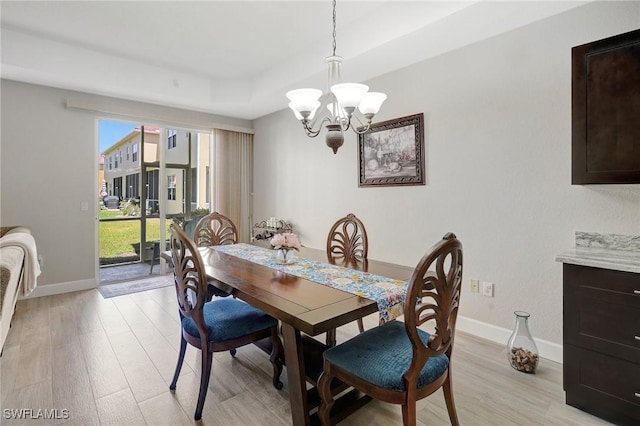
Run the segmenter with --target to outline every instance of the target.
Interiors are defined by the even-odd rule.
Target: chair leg
[[[201,362],[202,366],[200,386],[198,400],[195,413],[194,418],[197,421],[201,420],[203,408],[206,396],[207,396],[209,380],[210,379],[212,359],[212,353],[207,350],[205,345],[205,349],[202,350],[202,360]]]
[[[283,370],[284,350],[282,342],[278,334],[277,326],[272,329],[271,341],[272,343],[272,348],[270,356],[270,361],[273,366],[273,384],[276,389],[280,391],[283,387],[283,383],[280,380],[280,376]]]
[[[181,334],[181,338],[179,355],[173,379],[170,385],[170,390],[175,392],[177,382],[183,363],[186,350],[187,342]]]
[[[357,321],[358,326],[360,334],[361,333],[363,333],[365,331],[363,322],[362,318],[358,318]]]
[[[150,268],[149,274],[152,274],[153,272],[153,268],[155,260],[158,259],[160,255],[159,242],[155,243],[154,241],[153,246],[153,253]]]
[[[450,420],[452,426],[458,426],[459,424],[453,396],[452,388],[451,375],[451,370],[449,366],[448,376],[443,385],[443,391],[448,412]]]
[[[330,413],[331,409],[335,402],[331,390],[332,375],[327,374],[327,366],[325,363],[325,368],[323,373],[320,376],[317,387],[319,395],[321,398],[321,403],[318,409],[318,415],[322,426],[331,426]]]
[[[417,422],[416,405],[416,401],[415,400],[411,401],[408,401],[404,404],[402,404],[402,408],[403,426],[416,426]]]

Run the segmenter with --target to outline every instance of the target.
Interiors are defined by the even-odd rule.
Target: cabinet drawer
[[[640,301],[640,274],[628,272],[611,270],[570,264],[565,263],[563,266],[563,273],[565,289],[568,287],[576,289],[579,288],[588,288],[601,289],[609,292],[610,296],[614,296],[616,293],[620,296],[629,296]]]
[[[622,424],[639,424],[640,420],[640,365],[596,352],[578,348],[572,345],[564,345],[564,379],[567,403],[571,405],[611,421]]]
[[[640,363],[640,308],[620,303],[604,303],[596,299],[581,295],[575,308],[565,308],[564,337],[565,342],[589,349],[623,358],[629,361]]]

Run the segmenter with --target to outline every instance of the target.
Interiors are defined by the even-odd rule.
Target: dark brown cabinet
[[[563,270],[564,345],[563,352],[564,386],[567,404],[618,424],[640,425],[640,274],[575,265],[564,263]]]
[[[572,48],[572,184],[640,183],[640,29],[612,37]]]

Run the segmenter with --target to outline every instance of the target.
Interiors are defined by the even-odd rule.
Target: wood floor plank
[[[159,332],[164,335],[171,335],[180,330],[180,324],[177,306],[174,294],[173,306],[176,307],[169,312],[161,305],[149,294],[146,292],[142,292],[131,295],[131,299],[145,314]]]
[[[151,290],[148,292],[150,297],[154,299],[162,309],[170,315],[174,314],[177,315],[178,310],[176,299],[175,286],[170,286]]]
[[[276,389],[272,383],[272,379],[273,373],[272,366],[268,359],[268,355],[263,352],[253,350],[256,348],[249,346],[238,348],[235,358],[226,355],[217,359],[218,363],[225,372],[231,372],[234,379],[245,389],[250,389],[254,399],[262,404],[266,407],[271,407],[276,411],[281,409],[283,405],[289,405],[289,398],[287,393]],[[259,359],[261,357],[270,368],[267,372],[263,370],[254,363],[248,353],[257,353]],[[286,377],[280,377],[281,381],[286,384]],[[215,371],[214,370],[211,380],[216,380]]]
[[[15,319],[19,317],[18,310],[22,308],[23,305],[19,302],[16,307],[16,312],[14,313],[14,317],[11,322],[10,328],[8,333],[3,347],[3,351],[11,347],[19,345],[22,337],[22,333],[24,328],[25,321]]]
[[[0,389],[1,394],[0,401],[0,407],[6,407],[5,402],[10,394],[13,392],[18,371],[18,369],[14,367],[19,363],[20,345],[15,345],[17,346],[4,347],[2,357],[0,357],[0,378],[1,382]]]
[[[50,323],[49,311],[50,305],[50,297],[42,297],[40,298],[35,298],[18,301],[18,305],[20,305],[20,310],[16,309],[16,315],[14,316],[14,320],[21,319],[19,320],[24,320],[24,329],[38,329],[48,327]]]
[[[77,327],[77,322],[74,309],[70,309],[66,306],[62,305],[63,306],[52,306],[50,309],[50,318],[51,338],[52,344],[54,348],[61,345],[66,345],[77,341],[78,330]]]
[[[143,416],[148,425],[153,425],[192,426],[194,422],[193,415],[189,416],[183,411],[181,406],[168,390],[166,392],[140,403],[139,406]]]
[[[122,390],[129,389],[129,385],[122,370],[108,338],[104,331],[100,330],[92,333],[83,334],[78,337],[79,341],[79,346],[83,353],[93,392],[96,399]]]
[[[109,336],[111,344],[129,385],[135,398],[139,403],[167,391],[168,386],[151,361],[144,350],[135,337],[132,331],[128,331],[121,333]]]
[[[200,380],[200,373],[190,372],[185,374],[180,374],[175,390],[172,394],[173,398],[179,403],[183,410],[190,418],[194,415],[199,392]],[[212,392],[208,392],[203,409],[203,418],[211,418],[220,419],[222,418],[219,410],[220,402],[217,395]]]
[[[234,370],[231,370],[221,363],[214,357],[212,362],[211,371],[211,377],[209,383],[209,391],[214,393],[219,401],[224,401],[246,391],[247,387],[239,377]],[[229,353],[219,353],[222,355],[232,358]],[[195,373],[200,374],[199,368]]]
[[[58,346],[53,349],[52,372],[53,400],[54,407],[58,407],[68,409],[70,416],[66,421],[55,423],[94,425],[99,425],[95,401],[83,355],[79,345],[79,340],[72,343]]]
[[[609,425],[610,423],[584,412],[578,409],[562,403],[554,402],[550,406],[546,412],[544,418],[540,420],[548,425],[559,426],[594,426]]]
[[[290,417],[286,420],[278,416],[267,406],[258,401],[251,392],[244,392],[221,403],[221,405],[230,415],[225,424],[234,424],[239,425],[243,424],[250,425],[286,426],[291,424]]]
[[[84,290],[86,291],[75,292],[76,296],[75,306],[76,308],[77,326],[78,334],[85,334],[104,330],[98,314],[98,305],[104,303],[104,299],[100,296],[98,292],[91,290]]]
[[[166,383],[170,383],[173,377],[178,357],[178,352],[160,332],[153,328],[143,327],[139,325],[133,325],[132,330],[141,345]],[[189,364],[185,362],[182,368],[183,373],[191,372],[192,370]]]
[[[147,424],[131,391],[129,388],[102,397],[96,400],[98,415],[101,425],[105,426],[142,425]]]
[[[338,424],[341,426],[393,426],[402,425],[402,418],[399,406],[387,404],[377,401],[370,401],[364,408],[357,411]],[[417,426],[429,426],[440,423],[434,422],[434,418],[430,417],[428,423],[424,423],[418,416],[417,421]],[[485,423],[469,423],[472,425],[479,424],[485,425]],[[447,425],[450,426],[450,424],[447,417]],[[460,424],[465,424],[461,419]]]
[[[96,305],[96,311],[107,335],[118,334],[124,332],[129,331],[129,326],[122,316],[112,299],[107,299]]]
[[[49,327],[43,327],[39,329],[33,328],[26,328],[23,332],[20,348],[20,354],[17,361],[17,373],[14,386],[16,390],[25,386],[41,382],[46,380],[51,381],[51,341]]]
[[[15,389],[8,397],[6,402],[2,406],[3,410],[2,425],[18,425],[22,426],[39,425],[54,425],[54,420],[49,416],[44,416],[41,418],[38,416],[39,410],[52,410],[57,407],[53,407],[52,387],[51,380],[45,380],[40,382],[34,383]],[[5,414],[4,409],[10,410],[9,419]]]
[[[131,295],[122,295],[124,296],[113,297],[111,300],[118,310],[128,325],[130,327],[137,324],[147,327],[151,327],[153,326],[151,322],[132,299]]]
[[[193,372],[199,372],[201,367],[201,358],[200,351],[192,346],[188,345],[184,360],[184,365],[188,365]],[[181,336],[181,332],[179,332],[174,335],[166,336],[167,340],[177,353],[179,353]],[[176,360],[177,362],[177,355]]]

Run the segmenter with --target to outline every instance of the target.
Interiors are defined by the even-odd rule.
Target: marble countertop
[[[636,273],[640,273],[640,251],[631,251],[601,248],[583,247],[577,247],[559,254],[556,257],[556,261],[566,263],[585,266]]]

